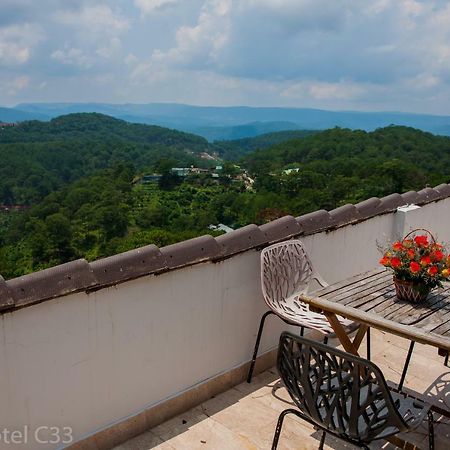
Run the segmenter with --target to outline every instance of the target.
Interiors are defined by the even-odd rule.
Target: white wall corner
[[[394,240],[401,240],[406,234],[414,229],[413,223],[417,223],[417,220],[413,220],[420,214],[421,207],[417,205],[413,204],[409,204],[397,208],[397,210],[395,214],[393,223],[394,227],[393,232],[393,236]]]

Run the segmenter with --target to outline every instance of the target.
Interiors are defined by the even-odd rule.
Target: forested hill
[[[298,189],[306,183],[310,189],[317,189],[321,192],[331,190],[330,184],[339,180],[347,192],[346,196],[348,200],[380,195],[420,188],[427,184],[432,185],[450,181],[450,138],[436,135],[407,127],[391,126],[370,132],[334,128],[300,139],[291,140],[261,151],[251,153],[244,158],[244,165],[256,176],[261,177],[288,168],[300,168],[295,178],[299,182]]]
[[[21,142],[44,142],[60,140],[101,140],[112,141],[117,140],[136,143],[155,144],[160,144],[182,149],[187,148],[195,152],[202,152],[209,146],[205,138],[188,133],[153,125],[137,124],[131,123],[105,115],[96,113],[76,113],[58,117],[48,122],[34,121],[23,122],[17,126],[3,130],[0,134],[0,143]]]
[[[81,113],[58,117],[48,122],[32,121],[24,122],[15,127],[0,129],[0,204],[34,204],[51,192],[71,182],[117,163],[131,163],[136,170],[152,170],[165,161],[169,164],[180,165],[200,164],[196,154],[209,148],[207,141],[200,137],[190,134],[155,126],[132,124],[97,113]]]
[[[244,138],[233,140],[226,140],[214,141],[214,146],[221,157],[230,161],[239,159],[247,154],[257,150],[268,148],[280,143],[298,138],[302,138],[320,132],[316,130],[288,130],[263,134],[253,137]]]
[[[29,204],[30,208],[3,208],[0,212],[0,275],[9,278],[83,257],[92,260],[152,243],[161,246],[211,232],[209,226],[221,223],[236,228],[252,223],[261,224],[288,214],[297,216],[322,208],[329,210],[347,203],[355,203],[374,196],[380,197],[396,192],[415,190],[450,182],[450,138],[437,136],[410,128],[393,126],[370,132],[333,129],[282,142],[261,150],[275,136],[271,135],[242,143],[241,151],[257,145],[260,149],[245,156],[238,166],[226,162],[214,172],[193,172],[183,178],[170,172],[172,165],[208,164],[204,160],[196,159],[195,144],[202,139],[162,129],[161,133],[169,137],[158,142],[145,141],[156,127],[135,126],[100,115],[74,115],[61,118],[49,124],[28,122],[13,130],[7,129],[0,131],[0,192],[4,204]],[[138,175],[159,171],[160,176],[137,183]],[[60,119],[66,132],[54,131]],[[36,142],[29,142],[31,134],[36,134]],[[128,130],[139,130],[134,133],[127,139]],[[39,126],[46,137],[39,136]]]

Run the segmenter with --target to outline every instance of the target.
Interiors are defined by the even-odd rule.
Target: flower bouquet
[[[424,300],[432,289],[438,286],[442,287],[442,281],[446,281],[450,276],[450,257],[444,250],[443,245],[437,243],[430,231],[419,229],[413,231],[406,235],[404,239],[393,244],[385,251],[383,256],[380,261],[382,265],[393,270],[394,274],[394,282],[398,299],[414,302],[418,302]],[[428,234],[415,234],[419,231],[424,231]]]

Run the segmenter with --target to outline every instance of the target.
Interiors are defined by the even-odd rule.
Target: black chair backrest
[[[277,367],[281,377],[292,399],[303,414],[320,427],[348,439],[361,442],[369,442],[384,431],[400,432],[409,429],[399,414],[383,375],[379,368],[372,362],[309,339],[285,332],[281,334],[278,354]]]

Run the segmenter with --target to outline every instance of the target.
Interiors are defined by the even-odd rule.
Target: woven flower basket
[[[430,292],[431,290],[428,286],[422,283],[417,283],[410,281],[406,281],[398,279],[394,276],[393,279],[396,291],[396,295],[398,299],[414,303],[417,303],[425,300]]]

